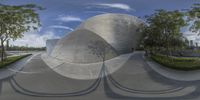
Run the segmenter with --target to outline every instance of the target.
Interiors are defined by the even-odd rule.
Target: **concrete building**
[[[48,55],[50,55],[55,46],[59,39],[48,39],[46,42],[46,50]]]
[[[68,35],[64,37],[57,41],[51,40],[47,42],[47,55],[42,55],[43,61],[53,70],[62,76],[67,77],[86,80],[90,79],[94,79],[98,78],[101,71],[103,65],[102,62],[107,66],[105,67],[109,70],[108,75],[118,70],[121,66],[125,64],[127,60],[131,57],[129,53],[133,52],[134,49],[138,47],[140,43],[140,39],[142,35],[140,32],[140,28],[144,25],[142,20],[141,20],[136,17],[124,14],[101,14],[103,15],[98,15],[91,18],[85,21],[72,32]]]
[[[114,48],[115,48],[118,53],[121,54],[132,52],[132,50],[138,47],[139,41],[142,34],[139,33],[140,28],[144,25],[143,21],[134,16],[132,16],[124,14],[112,14],[108,13],[110,14],[104,14],[95,16],[91,18],[90,18],[81,24],[77,29],[85,29],[89,30],[93,32],[97,35],[101,37],[107,42]]]
[[[82,29],[77,29],[69,34],[69,35],[60,39],[57,44],[53,50],[51,54],[52,57],[55,57],[71,63],[88,63],[101,62],[102,60],[102,58],[93,53],[99,53],[102,51],[97,51],[93,52],[93,50],[97,50],[103,48],[107,48],[106,52],[105,50],[107,56],[106,56],[105,60],[113,58],[117,56],[119,56],[118,55],[114,48],[104,40],[104,39],[97,35],[95,33],[88,30]],[[95,46],[96,41],[98,41],[102,43],[104,45],[101,45]],[[94,48],[90,48],[89,45],[94,46]]]
[[[139,19],[136,17],[124,14],[101,14],[103,15],[98,15],[88,19],[81,24],[76,30],[72,32],[68,35],[67,36],[60,39],[57,44],[56,44],[57,40],[51,40],[47,41],[47,51],[50,56],[58,58],[68,62],[75,63],[88,63],[101,62],[102,58],[94,54],[98,54],[97,51],[95,52],[88,47],[91,45],[97,45],[95,44],[97,41],[101,41],[101,43],[96,43],[100,46],[104,45],[106,47],[101,47],[95,46],[97,47],[92,49],[97,49],[106,48],[105,55],[106,55],[104,60],[107,60],[115,57],[119,55],[132,52],[138,46],[140,38],[142,34],[138,32],[140,28],[143,24],[144,25],[143,21]],[[98,52],[103,52],[99,50]],[[54,48],[55,43],[56,45]]]

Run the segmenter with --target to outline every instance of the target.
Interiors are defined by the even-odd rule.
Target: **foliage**
[[[3,62],[0,62],[0,68],[3,68],[13,63],[14,63],[19,60],[26,57],[32,55],[30,54],[26,54],[28,55],[16,56],[6,58]]]
[[[196,58],[188,58],[174,57],[170,56],[168,57],[164,55],[155,54],[151,56],[152,59],[160,64],[169,68],[180,70],[182,70],[186,71],[200,69],[200,59]]]
[[[193,23],[190,28],[190,30],[193,32],[197,32],[200,36],[200,3],[196,3],[192,5],[194,6],[191,7],[191,10],[190,8],[186,14],[188,16],[187,19],[188,17],[188,22],[192,22]]]
[[[4,42],[10,39],[17,40],[15,39],[20,38],[22,37],[24,32],[27,32],[32,30],[36,30],[40,25],[39,15],[36,12],[36,10],[42,10],[42,8],[33,4],[29,4],[17,6],[4,5],[2,3],[0,6],[0,36],[2,52],[1,57],[3,61],[4,55],[3,56],[4,48]]]
[[[14,40],[23,36],[22,32],[23,33],[29,31],[32,29],[34,30],[37,29],[38,25],[39,27],[40,25],[39,17],[35,10],[37,9],[41,9],[42,8],[35,6],[37,5],[30,4],[26,4],[28,5],[14,6],[4,5],[0,5],[0,21],[1,25],[0,30],[0,37],[4,39],[4,40],[9,39],[9,38]]]
[[[195,53],[200,53],[200,49],[198,50],[194,50]]]
[[[160,10],[155,10],[157,11],[153,14],[144,18],[146,18],[147,26],[143,29],[143,33],[145,34],[144,42],[144,46],[147,48],[153,48],[160,49],[162,48],[168,51],[169,53],[169,49],[174,47],[180,47],[184,46],[183,40],[183,36],[181,32],[180,31],[181,27],[188,25],[186,23],[186,22],[183,17],[184,15],[184,14],[176,10],[177,11],[167,11],[162,9]]]
[[[32,47],[18,46],[10,46],[10,47],[6,49],[9,51],[38,51],[36,50],[42,51],[46,49],[45,47]]]

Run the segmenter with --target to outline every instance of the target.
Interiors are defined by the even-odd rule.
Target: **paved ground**
[[[89,63],[88,64],[72,63],[64,61],[55,57],[52,57],[48,55],[44,54],[43,53],[41,57],[45,63],[53,70],[59,74],[65,77],[67,77],[75,79],[83,80],[94,79],[99,78],[100,70],[101,72],[102,64],[103,62]],[[126,61],[131,57],[133,53],[131,53],[127,54],[121,55],[112,59],[111,59],[104,61],[104,64],[105,64],[107,69],[108,69],[110,74],[114,72],[123,66]]]
[[[151,69],[143,58],[143,52],[136,52],[121,68],[112,74],[108,75],[109,71],[105,64],[102,68],[99,75],[100,78],[96,79],[90,80],[78,80],[65,77],[58,74],[49,68],[41,59],[41,54],[36,55],[25,65],[23,69],[13,76],[7,79],[1,80],[0,87],[0,100],[95,100],[155,100],[200,100],[200,86],[199,81],[185,82],[177,81],[166,78],[155,72]],[[102,76],[107,76],[102,78]]]

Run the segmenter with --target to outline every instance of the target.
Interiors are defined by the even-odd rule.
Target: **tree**
[[[190,28],[190,30],[193,32],[197,32],[200,36],[200,3],[197,3],[193,4],[194,5],[190,8],[192,9],[189,9],[186,13],[188,20],[189,23],[192,22],[192,24]]]
[[[5,51],[4,46],[4,42],[10,39],[15,40],[22,37],[24,32],[27,32],[32,30],[36,30],[40,25],[39,15],[37,14],[36,10],[40,10],[44,9],[40,7],[33,4],[29,4],[17,6],[3,5],[2,3],[0,6],[0,38],[2,50],[1,54],[1,58],[2,62],[4,58],[4,53]]]
[[[144,42],[147,48],[148,47],[155,48],[157,51],[157,49],[159,50],[162,48],[164,48],[167,52],[168,55],[171,54],[171,47],[174,46],[173,42],[174,44],[177,40],[178,41],[183,37],[181,32],[180,31],[181,27],[188,25],[186,23],[186,22],[183,17],[184,15],[184,14],[176,10],[177,11],[167,11],[162,9],[160,10],[155,10],[157,11],[153,14],[145,17],[146,19],[147,25],[143,30],[144,33],[146,34]],[[180,45],[175,45],[178,46]]]
[[[158,28],[154,27],[151,27],[147,26],[143,28],[143,33],[145,37],[143,41],[145,42],[143,42],[144,44],[144,48],[150,50],[150,53],[153,53],[154,49],[157,49],[157,47],[159,51],[160,50],[162,46],[163,42],[161,39],[163,39],[161,37],[161,33],[160,35],[158,31],[157,33],[158,29],[157,31]]]

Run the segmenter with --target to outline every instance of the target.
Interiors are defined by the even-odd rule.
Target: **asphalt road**
[[[103,65],[101,71],[99,75],[100,78],[91,80],[78,80],[61,76],[48,67],[41,59],[41,54],[34,55],[26,64],[23,69],[16,74],[6,79],[0,81],[0,100],[200,100],[200,86],[199,81],[185,82],[177,81],[166,78],[155,72],[148,66],[143,58],[143,52],[135,52],[135,54],[117,71],[110,75],[106,74],[110,71],[106,67],[106,65]]]

